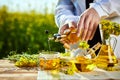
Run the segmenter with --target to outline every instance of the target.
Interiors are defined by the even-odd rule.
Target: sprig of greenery
[[[38,55],[34,55],[24,54],[19,58],[19,60],[15,62],[15,65],[19,67],[37,67],[38,59]]]
[[[10,61],[14,61],[16,66],[19,67],[37,67],[38,59],[38,54],[29,54],[26,52],[21,53],[23,54],[19,54],[15,51],[12,51],[8,54],[10,54],[8,57],[8,58]]]

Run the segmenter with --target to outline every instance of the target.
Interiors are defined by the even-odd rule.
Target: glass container
[[[60,56],[59,52],[49,51],[51,52],[41,52],[39,58],[39,68],[42,70],[54,70],[59,68],[60,64],[60,60],[59,56]]]
[[[118,40],[114,37],[110,37],[109,39],[105,41],[104,39],[104,43],[103,43],[99,52],[96,58],[95,57],[95,62],[97,67],[108,71],[112,71],[114,66],[116,66],[118,62],[116,56],[114,55],[114,51],[117,41]],[[111,45],[111,41],[115,41],[113,43],[113,45]]]

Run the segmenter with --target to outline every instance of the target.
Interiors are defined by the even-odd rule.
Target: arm
[[[83,12],[83,14],[82,14],[80,19],[78,23],[78,29],[77,34],[79,38],[80,36],[82,40],[87,40],[85,41],[89,40],[93,40],[92,39],[94,36],[95,32],[97,28],[97,26],[100,22],[100,19],[104,18],[108,18],[118,16],[120,16],[120,8],[119,3],[120,5],[120,0],[95,0],[96,2],[90,4],[90,8]],[[81,37],[80,35],[81,33]]]
[[[77,22],[79,18],[79,17],[74,15],[74,11],[75,9],[73,3],[72,4],[71,0],[59,0],[57,6],[56,5],[55,15],[55,19],[57,26],[61,28],[61,27],[69,22],[73,22],[77,23]]]
[[[70,29],[70,27],[77,27],[76,24],[79,19],[79,15],[78,17],[75,13],[75,9],[76,10],[72,2],[70,1],[72,0],[59,0],[55,10],[55,19],[56,23],[59,28],[59,32],[58,33],[62,34],[66,34],[64,33],[66,29]],[[60,43],[61,42],[63,45],[64,43],[64,47],[69,49],[70,47],[69,43],[70,45],[71,42],[67,39],[66,38],[64,39],[65,38],[61,39]]]
[[[105,18],[109,17],[120,16],[120,0],[96,0],[95,3],[90,4],[90,7],[94,8],[98,13],[101,18]]]

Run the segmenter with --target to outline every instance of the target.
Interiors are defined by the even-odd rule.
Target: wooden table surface
[[[120,80],[120,60],[118,60],[118,66],[117,66],[114,68],[118,71],[107,71],[102,69],[96,68],[92,71],[88,72],[79,72],[75,73],[72,75],[68,75],[58,71],[57,73],[56,71],[54,75],[54,72],[50,71],[40,70],[38,71],[38,75],[37,80]]]
[[[13,63],[8,60],[0,60],[0,80],[37,80],[37,76],[38,72],[36,68],[19,68],[13,65],[15,64]]]
[[[38,71],[38,69],[36,68],[19,68],[13,65],[15,64],[13,63],[8,60],[0,60],[0,80],[54,80],[53,76],[50,75],[49,72],[43,71]],[[60,75],[59,78],[59,80],[84,80],[82,79],[88,80],[92,80],[94,79],[97,80],[95,79],[99,80],[97,79],[102,80],[108,80],[110,79],[115,80],[113,79],[118,80],[120,80],[120,71],[111,71],[107,72],[109,71],[103,71],[105,70],[98,69],[98,70],[90,72],[84,72],[76,73],[73,75],[68,75],[61,73],[57,73]],[[57,80],[58,80],[58,79],[54,79]]]

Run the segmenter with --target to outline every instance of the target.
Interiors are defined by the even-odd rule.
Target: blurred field
[[[48,39],[48,36],[52,36],[55,33],[57,33],[58,29],[55,23],[54,18],[54,14],[52,13],[40,14],[42,13],[36,13],[33,9],[32,11],[28,13],[22,12],[16,11],[18,12],[9,12],[7,7],[5,6],[4,6],[0,8],[0,40],[0,58],[5,57],[12,51],[16,51],[16,52],[21,54],[22,52],[26,52],[30,54],[35,54],[39,52],[40,51],[45,50],[49,50],[47,39]],[[60,43],[55,43],[54,41],[50,41],[51,49],[51,50],[56,51],[61,51],[59,52],[65,51]],[[49,32],[49,34],[47,34],[46,35],[45,30],[48,30]]]

